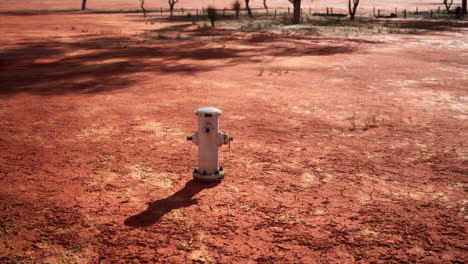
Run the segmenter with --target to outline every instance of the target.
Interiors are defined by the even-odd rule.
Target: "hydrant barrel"
[[[193,174],[194,178],[206,181],[211,181],[218,180],[224,177],[224,173],[223,169],[219,167],[218,148],[224,144],[228,144],[232,139],[229,135],[220,131],[218,119],[222,112],[222,111],[216,108],[209,107],[205,107],[194,111],[198,118],[198,131],[190,137],[186,138],[194,143],[199,146],[198,153],[198,168],[194,170]]]

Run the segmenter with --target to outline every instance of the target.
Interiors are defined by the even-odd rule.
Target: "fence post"
[[[407,13],[406,8],[403,13],[404,13],[404,18],[408,17],[407,16]]]
[[[433,18],[433,10],[431,9],[430,13],[430,17]]]
[[[330,7],[330,13],[333,14],[333,7]]]
[[[378,17],[380,17],[381,16],[380,9],[378,9]]]
[[[418,7],[416,7],[416,14],[418,14]]]
[[[329,8],[327,6],[326,11],[327,16],[329,13]]]
[[[290,14],[290,7],[288,7],[288,14]]]
[[[277,15],[277,10],[275,8],[274,15],[274,19],[276,19]]]
[[[375,13],[376,10],[374,6],[373,8],[373,15],[375,18],[376,15],[376,11]]]
[[[161,7],[160,10],[161,16],[163,13],[163,11]]]

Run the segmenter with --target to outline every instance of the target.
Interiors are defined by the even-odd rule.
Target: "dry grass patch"
[[[360,204],[365,205],[371,203],[372,199],[372,197],[367,193],[363,191],[357,191],[356,196],[356,197]]]
[[[274,219],[275,224],[276,223],[287,224],[297,224],[302,222],[302,219],[301,221],[300,217],[288,212],[284,212],[280,214]]]
[[[379,233],[377,230],[368,228],[365,228],[360,232],[364,235],[368,237],[376,237],[380,234]]]
[[[30,134],[24,133],[20,133],[12,135],[12,139],[16,141],[26,143],[42,146],[46,146],[47,140],[42,137],[39,135]]]
[[[316,176],[309,172],[304,172],[302,175],[302,183],[303,187],[307,187],[313,185],[319,184],[320,182],[318,178]]]
[[[141,132],[150,133],[155,136],[159,138],[170,139],[176,139],[181,142],[185,141],[181,138],[181,135],[185,134],[183,132],[172,128],[170,128],[160,123],[152,121],[148,122],[144,123],[135,127],[135,130]]]
[[[98,140],[108,139],[111,132],[111,128],[107,127],[97,127],[93,128],[87,128],[83,129],[75,135],[79,138],[94,141],[100,141]]]
[[[209,255],[209,250],[208,250],[206,245],[205,244],[205,237],[204,233],[200,232],[198,237],[198,241],[192,246],[196,246],[196,249],[192,250],[191,255],[191,259],[196,263],[215,263],[211,258]]]
[[[148,183],[154,186],[166,189],[170,188],[172,186],[172,182],[176,179],[176,175],[172,173],[168,173],[155,171],[151,168],[145,166],[141,164],[137,164],[137,165],[130,167],[130,171],[129,176],[140,181],[142,183]]]

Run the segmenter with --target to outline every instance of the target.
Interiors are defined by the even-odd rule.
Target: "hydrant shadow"
[[[144,211],[136,215],[130,217],[125,220],[124,224],[131,227],[145,227],[150,226],[154,224],[159,221],[161,217],[175,209],[186,207],[188,207],[197,203],[197,200],[192,199],[195,195],[202,191],[202,190],[212,188],[216,186],[221,182],[218,181],[209,183],[196,181],[192,179],[185,184],[184,188],[178,191],[167,198],[148,203],[148,208]]]

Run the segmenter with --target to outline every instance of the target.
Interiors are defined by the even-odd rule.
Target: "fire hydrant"
[[[224,171],[222,167],[219,167],[218,154],[218,148],[224,144],[229,144],[234,139],[226,133],[221,132],[219,129],[218,119],[222,112],[220,109],[209,107],[204,107],[195,111],[195,113],[198,117],[198,131],[186,139],[191,140],[194,144],[199,146],[198,151],[198,168],[194,169],[193,176],[196,179],[204,181],[216,181],[222,179],[224,176]]]

